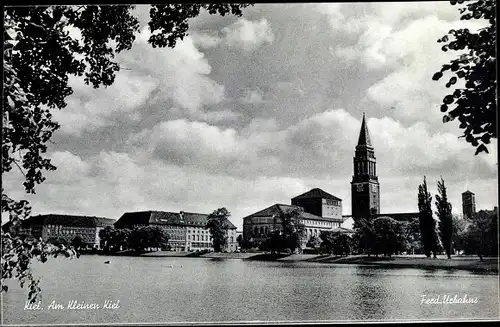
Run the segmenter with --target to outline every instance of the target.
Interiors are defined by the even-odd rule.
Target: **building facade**
[[[311,190],[291,199],[291,204],[295,206],[302,207],[304,211],[323,218],[342,219],[342,200],[318,188],[315,188]]]
[[[473,217],[475,215],[476,211],[475,194],[468,190],[462,193],[462,200],[463,218],[465,219],[469,219]]]
[[[313,236],[319,237],[321,231],[330,231],[340,227],[343,221],[341,213],[342,211],[342,200],[320,189],[316,188],[291,199],[292,205],[280,204],[276,204],[243,218],[243,238],[252,242],[263,242],[267,238],[268,234],[274,231],[280,231],[282,228],[280,219],[280,215],[297,209],[299,213],[299,223],[303,224],[305,228],[305,233],[302,247],[304,248],[307,241]],[[325,214],[324,216],[318,215],[313,213]]]
[[[352,216],[355,221],[360,218],[370,217],[371,215],[380,213],[380,186],[378,181],[376,165],[376,158],[374,154],[374,147],[372,146],[370,137],[364,113],[357,145],[355,148],[355,155],[353,159],[353,164],[354,172],[351,184],[352,206]]]
[[[115,224],[115,228],[127,228],[132,229],[137,227],[152,226],[157,226],[163,229],[168,233],[169,237],[168,245],[175,251],[185,251],[208,250],[213,251],[213,245],[210,232],[206,227],[208,220],[208,214],[192,213],[182,211],[178,213],[159,211],[143,211],[141,212],[129,212],[122,215]],[[230,252],[237,251],[236,228],[227,218],[225,223],[229,226],[226,232],[227,236],[227,243],[223,250]]]
[[[78,235],[89,248],[99,249],[100,243],[99,231],[107,226],[113,226],[115,220],[102,217],[80,216],[72,215],[48,214],[44,215],[33,216],[22,221],[18,227],[18,233],[20,234],[32,236],[36,238],[40,238],[44,241],[53,242],[65,242],[70,243]],[[10,229],[10,221],[2,227],[4,231]]]

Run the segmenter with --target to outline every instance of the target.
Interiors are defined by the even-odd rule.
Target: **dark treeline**
[[[101,249],[106,253],[115,253],[122,250],[131,250],[138,253],[144,252],[150,249],[158,249],[167,250],[169,249],[168,242],[168,233],[163,229],[156,226],[148,226],[131,229],[117,229],[109,226],[99,231],[100,243]]]

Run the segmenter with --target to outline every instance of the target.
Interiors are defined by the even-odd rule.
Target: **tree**
[[[291,253],[295,253],[296,249],[301,249],[303,239],[305,235],[305,225],[301,222],[300,213],[298,209],[294,209],[289,211],[281,211],[277,218],[278,218],[281,223],[281,239],[283,243],[283,248],[288,249]]]
[[[64,245],[62,246],[66,246],[70,245],[70,241],[69,243],[65,238],[61,237],[52,237],[47,239],[47,242],[53,245],[59,246]]]
[[[356,248],[356,252],[361,253],[367,253],[369,257],[372,253],[377,254],[378,252],[374,230],[372,220],[367,218],[363,218],[355,221],[355,233],[353,236],[353,244]]]
[[[100,230],[98,234],[100,239],[100,244],[101,250],[102,248],[104,252],[110,252],[111,249],[113,244],[113,238],[115,231],[114,227],[110,226],[106,226],[106,227]]]
[[[461,20],[486,20],[488,25],[476,33],[472,33],[466,28],[456,30],[452,29],[436,42],[445,43],[442,47],[442,51],[452,50],[461,52],[460,56],[449,63],[442,66],[441,70],[433,75],[432,80],[438,80],[443,77],[443,73],[448,71],[453,75],[446,84],[447,89],[456,84],[460,78],[466,83],[464,88],[455,87],[454,91],[444,97],[440,112],[449,112],[443,116],[443,122],[448,122],[458,118],[460,123],[459,128],[464,130],[462,137],[476,149],[475,154],[488,151],[487,146],[492,138],[497,138],[497,129],[496,108],[497,104],[496,85],[496,23],[495,12],[496,0],[478,0],[476,1],[467,1],[464,7],[458,8],[461,15]],[[449,1],[453,5],[465,3],[463,1]]]
[[[214,248],[214,252],[222,252],[222,248],[226,247],[227,241],[227,231],[229,226],[227,222],[230,215],[230,212],[225,208],[220,208],[212,212],[208,217],[207,216],[208,221],[206,225],[210,232]]]
[[[380,217],[373,220],[373,229],[375,236],[377,246],[377,250],[389,257],[393,254],[400,252],[404,249],[405,243],[403,226],[404,225],[390,217]]]
[[[74,249],[78,251],[81,248],[86,247],[86,244],[80,235],[76,235],[72,240],[70,244]]]
[[[406,241],[406,249],[408,253],[423,253],[422,244],[422,239],[420,228],[420,224],[419,217],[415,217],[406,222],[403,223],[404,237]]]
[[[152,248],[165,248],[168,243],[168,235],[165,230],[157,226],[146,226],[132,229],[129,233],[122,230],[114,230],[114,245],[116,249],[115,251],[118,250],[117,244],[120,244],[121,240],[125,237],[129,247],[138,253],[141,253],[148,250]]]
[[[321,240],[318,236],[314,235],[312,235],[309,239],[306,244],[306,246],[313,249],[317,249],[321,244]]]
[[[243,236],[242,234],[239,234],[236,239],[239,248],[243,248],[244,241]]]
[[[321,231],[320,235],[321,241],[322,239],[321,248],[322,252],[330,254],[341,255],[349,255],[351,252],[351,238],[345,233],[330,231]]]
[[[491,255],[498,256],[498,214],[497,210],[492,211],[482,210],[474,215],[471,219],[471,224],[470,224],[465,237],[465,245],[467,254],[476,253],[479,257],[481,261],[484,261],[484,255]]]
[[[452,244],[453,252],[462,251],[464,250],[465,240],[465,233],[467,228],[467,224],[465,220],[460,218],[456,215],[452,215]]]
[[[451,259],[452,245],[453,228],[452,207],[447,198],[447,193],[443,178],[441,176],[441,180],[437,184],[439,194],[435,194],[436,200],[435,204],[438,209],[436,213],[439,219],[438,223],[439,235],[441,242],[448,259]]]
[[[437,250],[437,237],[435,227],[435,222],[433,217],[432,208],[432,197],[427,188],[426,179],[424,175],[423,184],[419,185],[418,199],[419,215],[420,228],[422,237],[422,241],[425,255],[428,257],[433,253],[433,257],[436,258]]]
[[[103,6],[82,5],[78,6],[21,6],[4,8],[4,75],[2,143],[2,176],[16,166],[25,176],[23,183],[26,193],[35,193],[35,185],[44,182],[43,172],[57,169],[45,154],[52,135],[60,126],[53,120],[52,111],[66,107],[66,97],[73,93],[68,81],[70,76],[83,76],[86,84],[91,84],[94,88],[111,85],[120,67],[114,59],[115,54],[131,48],[139,27],[138,19],[132,13],[133,6]],[[183,4],[155,5],[151,7],[149,25],[151,32],[149,43],[154,47],[174,47],[177,40],[187,36],[188,19],[196,17],[202,9],[211,14],[242,16],[241,10],[250,4],[208,4]],[[30,288],[30,301],[34,302],[39,292],[38,284],[31,274],[30,265],[33,259],[46,260],[48,255],[56,255],[71,250],[49,247],[39,240],[26,241],[15,234],[2,232],[2,291],[8,290],[3,280],[13,276],[10,272],[16,270],[20,272],[17,277],[22,285],[29,280]],[[15,226],[19,220],[28,219],[31,208],[27,201],[15,201],[2,189],[2,212],[8,212],[10,222]],[[80,41],[68,33],[67,28],[77,29],[83,35]]]

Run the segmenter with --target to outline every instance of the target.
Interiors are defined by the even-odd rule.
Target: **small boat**
[[[111,262],[109,261],[105,261],[104,264],[109,264]]]

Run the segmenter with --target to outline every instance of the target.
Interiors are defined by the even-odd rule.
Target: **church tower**
[[[374,155],[374,149],[371,143],[364,112],[357,146],[355,147],[354,166],[354,174],[351,184],[352,216],[354,221],[360,218],[369,218],[371,214],[380,214],[380,189],[377,175],[376,174],[376,159]]]

